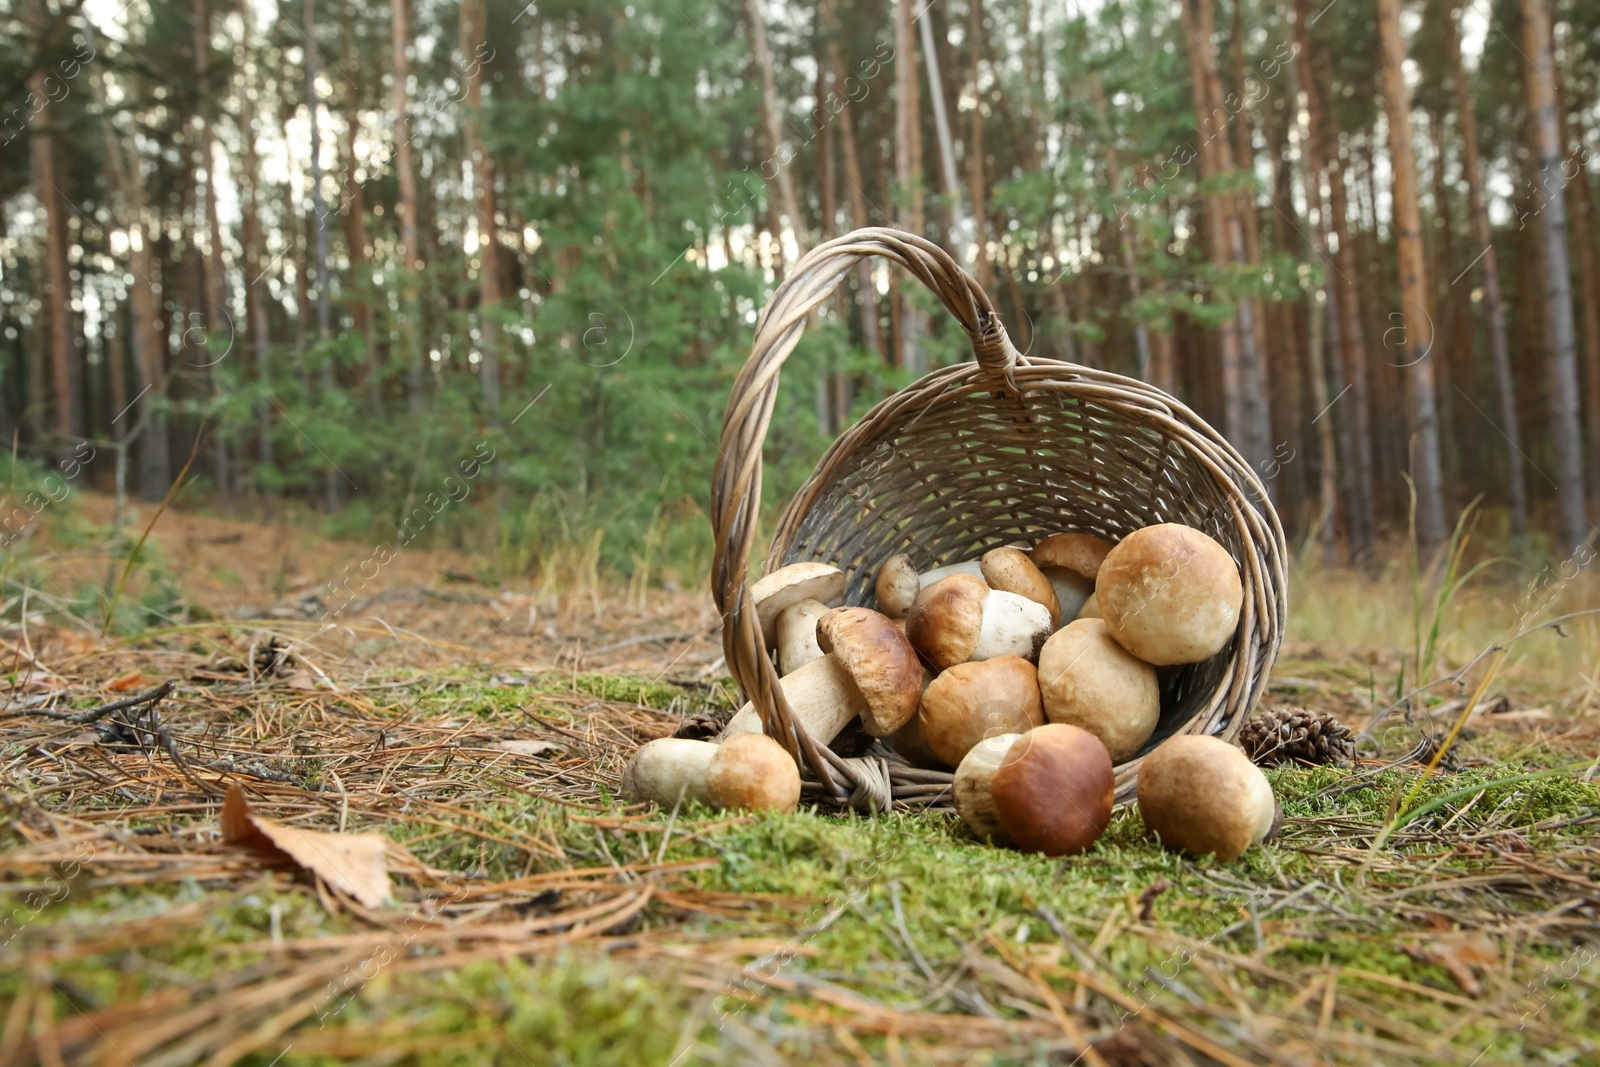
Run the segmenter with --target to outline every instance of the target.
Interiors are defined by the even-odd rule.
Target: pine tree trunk
[[[1376,534],[1376,504],[1366,346],[1361,297],[1357,279],[1366,276],[1358,260],[1350,223],[1343,162],[1339,158],[1340,133],[1333,108],[1323,106],[1328,56],[1326,49],[1311,50],[1306,0],[1297,0],[1297,42],[1305,59],[1302,86],[1307,94],[1308,137],[1317,137],[1319,156],[1327,172],[1326,227],[1338,246],[1330,259],[1324,249],[1324,268],[1329,274],[1329,313],[1332,317],[1327,333],[1328,363],[1340,368],[1346,392],[1324,418],[1334,420],[1345,443],[1349,552],[1352,561],[1365,559],[1371,552]]]
[[[1590,499],[1600,499],[1600,265],[1597,260],[1593,199],[1588,182],[1582,107],[1570,108],[1566,90],[1569,79],[1559,67],[1556,82],[1561,131],[1563,178],[1567,166],[1574,165],[1578,172],[1569,183],[1571,206],[1572,247],[1576,253],[1577,287],[1575,302],[1582,316],[1582,354],[1580,376],[1584,382],[1585,429],[1588,439],[1585,469]]]
[[[230,315],[225,295],[226,281],[214,162],[212,100],[217,91],[210,83],[211,19],[208,0],[193,0],[193,42],[196,78],[199,89],[197,112],[199,127],[197,142],[198,169],[205,188],[204,216],[208,251],[202,261],[203,321],[208,342],[197,369],[219,402],[225,393],[211,362],[221,357],[211,350],[210,339],[228,334],[226,344],[233,344]],[[220,432],[212,435],[216,466],[215,475],[219,499],[226,504],[231,492],[231,478],[226,435]]]
[[[1269,415],[1265,395],[1265,377],[1255,339],[1256,310],[1252,299],[1240,298],[1235,301],[1235,316],[1219,328],[1225,433],[1254,467],[1269,460]],[[1213,38],[1213,15],[1211,0],[1183,0],[1184,28],[1189,55],[1202,180],[1213,180],[1234,170],[1233,154],[1225,132],[1214,125],[1226,121]],[[1217,191],[1203,197],[1205,235],[1210,258],[1219,275],[1249,263],[1235,196]]]
[[[940,157],[944,196],[948,202],[946,246],[958,263],[970,269],[968,250],[970,241],[957,172],[951,130],[948,117],[932,23],[934,15],[931,5],[919,16],[920,36],[929,84],[929,93]]]
[[[327,228],[328,209],[322,190],[323,171],[321,166],[320,107],[316,82],[318,73],[318,49],[314,44],[316,37],[315,8],[316,0],[305,0],[303,29],[307,42],[305,53],[305,80],[308,115],[310,161],[310,179],[315,232],[314,261],[316,280],[316,317],[319,342],[327,342],[331,331],[330,282],[328,268],[329,247]],[[344,500],[343,482],[338,471],[330,470],[325,473],[325,504],[330,514],[341,510]],[[320,353],[320,384],[324,397],[331,396],[336,386],[331,352]]]
[[[1243,24],[1244,0],[1235,0],[1233,10],[1232,43],[1234,91],[1241,102],[1233,121],[1232,165],[1243,175],[1246,189],[1239,195],[1234,215],[1239,221],[1243,246],[1240,264],[1253,268],[1262,263],[1255,169],[1255,154],[1251,118],[1251,97],[1247,86]],[[1264,456],[1272,454],[1270,387],[1268,379],[1268,336],[1266,325],[1271,310],[1251,300],[1248,308],[1241,308],[1242,313],[1249,315],[1254,327],[1248,337],[1241,336],[1241,352],[1247,377],[1247,402],[1259,405],[1255,428]],[[1213,94],[1213,106],[1224,104],[1219,83]]]
[[[391,0],[392,109],[395,126],[395,168],[399,195],[397,199],[403,260],[400,272],[403,315],[400,322],[401,346],[406,352],[408,410],[413,414],[421,412],[424,406],[424,373],[422,343],[423,324],[418,279],[422,266],[418,233],[418,198],[411,144],[414,135],[409,112],[409,64],[407,53],[410,41],[407,0]]]
[[[136,152],[135,139],[121,137],[112,126],[108,107],[107,70],[103,63],[95,68],[92,84],[100,116],[109,183],[121,218],[125,219],[129,236],[129,266],[132,279],[129,285],[129,346],[138,387],[129,412],[114,415],[113,431],[119,441],[141,426],[137,443],[140,460],[140,494],[147,499],[161,500],[171,480],[165,414],[160,409],[159,401],[164,395],[165,335],[160,329],[153,289],[153,232],[146,220],[146,202],[141,161],[124,156],[124,143]],[[86,41],[92,49],[97,46],[91,22],[85,21]],[[136,74],[128,73],[130,95],[137,97]]]
[[[1431,360],[1435,341],[1418,200],[1416,160],[1411,135],[1411,102],[1403,71],[1405,47],[1400,25],[1400,0],[1378,0],[1378,22],[1381,40],[1384,98],[1387,112],[1393,185],[1392,196],[1400,279],[1401,315],[1399,322],[1404,331],[1403,361],[1407,373],[1412,480],[1416,491],[1416,531],[1420,548],[1427,553],[1442,543],[1445,535],[1442,494],[1438,424]]]
[[[1451,280],[1460,272],[1453,267],[1455,260],[1447,184],[1445,180],[1444,117],[1441,110],[1429,115],[1426,128],[1434,149],[1431,168],[1433,216],[1428,222],[1425,248],[1432,253],[1428,260],[1432,303],[1435,316],[1435,356],[1432,360],[1441,432],[1441,468],[1447,508],[1457,505],[1450,490],[1461,484],[1466,440],[1454,430],[1463,405],[1456,402],[1456,395],[1472,396],[1458,379],[1455,352],[1457,342],[1452,332]]]
[[[1115,198],[1123,194],[1118,153],[1108,119],[1101,75],[1096,71],[1089,76],[1089,90],[1101,131],[1106,140],[1106,174],[1110,195]],[[1142,299],[1142,288],[1137,266],[1134,244],[1136,234],[1130,234],[1129,225],[1137,226],[1136,220],[1125,216],[1118,221],[1116,237],[1120,259],[1127,279],[1130,304],[1136,304]],[[1148,326],[1130,309],[1127,314],[1133,333],[1137,374],[1142,380],[1150,381],[1150,346]]]
[[[778,189],[779,203],[797,243],[803,246],[803,221],[800,213],[792,172],[788,167],[794,156],[783,134],[781,115],[782,109],[777,94],[772,56],[768,44],[765,21],[760,9],[760,0],[747,0],[747,10],[750,23],[754,63],[761,79],[762,117],[767,147],[771,154],[770,165],[775,171],[772,181]],[[779,261],[784,258],[783,230],[777,228],[772,235],[777,243]]]
[[[1305,120],[1300,127],[1305,156],[1305,182],[1308,213],[1315,213],[1318,252],[1323,262],[1325,306],[1319,308],[1315,299],[1309,300],[1307,360],[1313,406],[1318,414],[1312,416],[1318,451],[1318,526],[1326,565],[1337,564],[1337,531],[1338,463],[1335,436],[1336,415],[1330,410],[1327,361],[1325,356],[1323,325],[1325,315],[1330,337],[1338,339],[1341,327],[1336,267],[1329,254],[1330,210],[1321,190],[1330,149],[1321,120],[1322,107],[1321,90],[1310,64],[1303,61],[1299,68],[1299,87],[1305,98]],[[1308,21],[1309,0],[1295,0],[1295,36],[1298,54],[1308,60],[1311,54]],[[1342,418],[1337,425],[1349,425]]]
[[[80,352],[73,343],[71,315],[72,290],[69,272],[64,197],[61,186],[69,180],[61,164],[62,145],[53,126],[56,110],[47,91],[48,67],[41,58],[28,78],[29,88],[40,106],[33,118],[34,127],[30,139],[30,167],[35,196],[44,209],[46,238],[43,253],[45,261],[39,295],[47,319],[52,421],[57,449],[70,454],[71,438],[83,436],[84,416],[81,398],[82,373]],[[42,0],[32,0],[30,19],[37,42],[45,40],[48,16]]]
[[[207,331],[221,331],[225,303],[224,292],[226,281],[222,256],[222,241],[213,160],[213,125],[211,101],[216,90],[210,84],[210,46],[211,26],[208,0],[193,0],[193,41],[196,79],[200,90],[197,103],[199,126],[197,141],[197,160],[199,172],[205,188],[204,214],[208,247],[204,263],[204,312]]]
[[[252,27],[249,0],[237,0],[237,12],[243,25],[239,69],[241,73],[239,126],[243,147],[243,167],[239,178],[242,192],[242,235],[247,327],[254,361],[257,396],[257,470],[267,470],[273,467],[270,352],[265,280],[261,260],[264,241],[258,202],[259,165],[255,132],[255,104],[251,97],[253,87],[246,65],[251,56]],[[271,515],[273,491],[268,481],[260,487]]]
[[[968,194],[972,212],[974,259],[974,273],[985,292],[994,293],[994,273],[987,245],[986,196],[984,118],[982,107],[976,104],[971,108],[968,139],[964,147],[964,157],[967,167]],[[968,0],[969,28],[967,43],[971,59],[971,85],[974,99],[979,98],[982,72],[981,67],[985,31],[981,0]]]
[[[1309,449],[1305,434],[1303,333],[1299,313],[1306,306],[1297,301],[1279,300],[1266,306],[1262,321],[1271,323],[1271,338],[1263,343],[1262,351],[1271,364],[1269,399],[1272,418],[1274,460],[1284,452],[1297,457]],[[1289,150],[1290,138],[1289,123],[1299,110],[1294,88],[1300,71],[1292,63],[1284,73],[1291,89],[1274,94],[1263,118],[1262,128],[1272,166],[1272,245],[1301,262],[1312,252],[1302,235],[1294,199],[1294,166]],[[1293,537],[1305,516],[1307,463],[1285,463],[1278,480],[1282,488],[1280,509],[1292,526]]]
[[[500,400],[499,373],[500,348],[498,315],[501,293],[493,163],[482,137],[482,65],[479,60],[485,40],[486,16],[483,0],[462,0],[460,7],[460,36],[467,91],[464,136],[466,154],[471,163],[473,203],[479,240],[479,370],[483,402],[491,425],[498,425]]]
[[[1521,0],[1524,29],[1524,53],[1528,60],[1523,77],[1533,136],[1534,157],[1540,172],[1538,196],[1543,202],[1537,218],[1544,275],[1544,320],[1547,333],[1548,386],[1551,408],[1551,432],[1555,451],[1558,488],[1560,546],[1563,554],[1585,540],[1587,526],[1578,404],[1579,390],[1570,267],[1567,246],[1567,216],[1556,103],[1553,88],[1554,70],[1549,12],[1545,0]]]
[[[1469,220],[1474,249],[1482,251],[1478,263],[1483,279],[1483,305],[1486,322],[1488,350],[1497,390],[1499,426],[1506,442],[1507,481],[1510,515],[1510,530],[1514,546],[1520,550],[1527,534],[1528,514],[1527,489],[1515,390],[1516,378],[1513,373],[1498,266],[1483,187],[1475,109],[1461,53],[1456,24],[1459,10],[1452,10],[1448,23],[1446,48],[1452,68],[1452,85],[1463,154],[1462,164],[1467,182]]]
[[[373,355],[372,313],[366,302],[357,295],[370,283],[369,256],[364,190],[357,174],[356,139],[360,124],[362,63],[356,50],[349,4],[340,4],[341,49],[346,59],[343,82],[344,129],[342,150],[344,174],[338,210],[342,219],[348,258],[351,295],[349,305],[355,331],[362,343],[361,361],[357,369],[357,381],[364,381],[370,372]]]
[[[896,99],[895,175],[897,180],[898,226],[919,236],[925,232],[923,201],[923,159],[918,78],[917,43],[913,28],[915,0],[894,0],[895,31]],[[920,340],[926,331],[923,316],[903,285],[894,295],[900,307],[899,364],[918,378],[928,369]]]
[[[841,153],[853,228],[862,228],[870,225],[851,107],[847,104],[839,113]],[[856,267],[857,287],[860,296],[863,346],[882,360],[887,356],[882,342],[876,289],[873,283],[869,262],[864,260]],[[827,48],[835,85],[843,87],[846,75],[836,37],[830,34]]]

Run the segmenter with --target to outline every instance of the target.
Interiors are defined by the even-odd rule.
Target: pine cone
[[[685,717],[671,736],[695,740],[714,740],[732,717],[731,711],[711,711],[698,713]]]
[[[1314,764],[1341,764],[1350,762],[1355,755],[1351,730],[1331,715],[1319,713],[1305,708],[1277,708],[1265,712],[1247,721],[1241,729],[1240,745],[1253,762],[1273,764],[1299,761]]]

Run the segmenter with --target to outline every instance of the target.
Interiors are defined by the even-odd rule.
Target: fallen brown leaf
[[[391,843],[383,834],[343,834],[287,827],[251,812],[242,790],[236,783],[229,788],[220,822],[225,843],[241,846],[277,863],[289,862],[320,877],[324,882],[346,893],[368,907],[381,907],[391,894],[385,859]]]
[[[1499,959],[1495,946],[1488,936],[1480,932],[1452,934],[1424,941],[1412,942],[1401,947],[1403,951],[1417,961],[1435,963],[1446,971],[1464,993],[1475,998],[1483,994],[1479,973],[1496,965]]]

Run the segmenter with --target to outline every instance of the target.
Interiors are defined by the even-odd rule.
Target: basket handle
[[[1003,390],[1016,392],[1012,373],[1021,356],[1006,333],[993,302],[976,281],[945,250],[922,237],[890,228],[863,228],[819,245],[801,258],[770,299],[757,322],[751,356],[734,383],[725,414],[713,482],[712,516],[715,551],[712,580],[714,599],[724,621],[723,646],[728,669],[760,713],[765,729],[799,760],[802,756],[826,781],[826,764],[794,719],[779,687],[777,673],[767,655],[756,612],[746,596],[748,563],[757,532],[763,468],[762,448],[773,410],[781,366],[799,343],[808,316],[824,303],[854,267],[868,256],[881,255],[900,264],[938,297],[967,333],[976,359]]]

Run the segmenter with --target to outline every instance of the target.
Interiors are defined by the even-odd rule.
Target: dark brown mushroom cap
[[[1017,594],[1044,606],[1049,612],[1052,627],[1059,625],[1061,609],[1055,590],[1049,580],[1024,552],[1012,547],[1002,547],[991,550],[982,557],[981,566],[984,581],[993,589]]]
[[[795,762],[776,740],[760,732],[735,735],[722,742],[705,769],[705,796],[712,805],[729,810],[793,812],[797,806],[800,794],[800,776]]]
[[[1141,763],[1137,785],[1138,807],[1145,824],[1165,846],[1197,856],[1212,854],[1220,861],[1230,861],[1271,833],[1278,809],[1266,776],[1239,749],[1219,738],[1202,735],[1178,735],[1162,743]]]
[[[922,696],[917,726],[923,740],[936,756],[951,767],[958,766],[967,753],[985,737],[1026,731],[1045,722],[1035,667],[1021,657],[1010,655],[955,665],[934,678]]]
[[[1242,606],[1243,591],[1238,565],[1219,543],[1199,530],[1181,524],[1167,523],[1143,528],[1129,535],[1108,554],[1096,582],[1097,605],[1113,637],[1136,657],[1157,666],[1201,662],[1220,652],[1235,635]]]
[[[1036,543],[1030,555],[1032,561],[1038,568],[1063,567],[1091,580],[1095,580],[1099,569],[1113,546],[1111,542],[1091,534],[1079,533],[1058,533],[1045,537]]]
[[[1110,755],[1097,737],[1077,727],[1063,724],[1048,724],[1033,729],[1012,745],[989,785],[999,823],[1020,850],[1058,856],[1080,853],[1094,844],[1109,825],[1114,803],[1115,782]]]
[[[845,668],[868,705],[861,718],[867,734],[881,738],[891,735],[915,715],[922,692],[923,669],[915,650],[893,620],[882,614],[863,607],[843,607],[828,612],[817,622],[818,645]]]
[[[907,618],[907,634],[912,645],[939,671],[966,661],[977,646],[982,626],[984,604],[991,590],[980,578],[965,574],[955,574],[923,587],[912,606]]]

